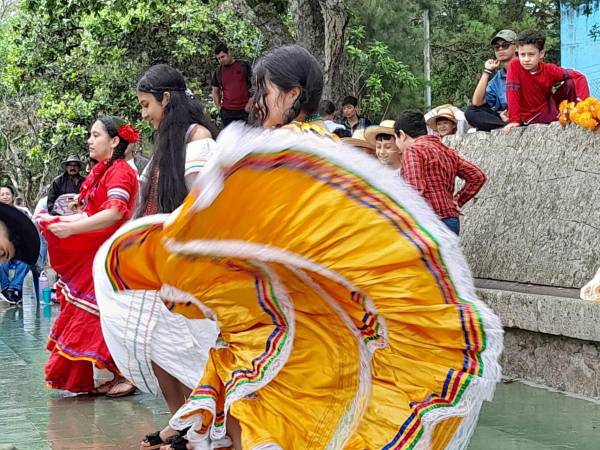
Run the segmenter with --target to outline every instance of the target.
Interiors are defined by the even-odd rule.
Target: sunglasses
[[[512,44],[511,42],[505,42],[503,43],[493,44],[493,48],[496,50],[500,50],[501,49],[505,50],[509,48]]]
[[[81,166],[77,163],[69,163],[65,165],[67,166],[65,167],[69,167],[78,168]]]

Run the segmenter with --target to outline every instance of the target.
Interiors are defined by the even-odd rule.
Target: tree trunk
[[[345,62],[344,57],[345,33],[349,19],[348,13],[343,0],[320,0],[324,24],[324,34],[325,38],[324,45],[323,65],[324,73],[324,85],[323,98],[332,100],[337,106],[345,94],[344,83]]]
[[[322,64],[324,76],[324,85],[323,98],[331,100],[337,104],[344,94],[343,80],[344,68],[344,55],[345,33],[349,18],[347,10],[343,0],[289,0],[290,13],[296,25],[296,42],[308,48]]]
[[[319,0],[289,0],[289,7],[290,14],[296,27],[295,38],[296,43],[305,47],[310,50],[319,61],[323,61],[325,41],[325,30],[323,16]]]
[[[293,37],[282,20],[282,15],[266,1],[233,0],[229,0],[229,3],[238,14],[244,17],[258,29],[266,40],[265,48],[269,49],[293,43]]]
[[[332,100],[337,104],[345,93],[343,82],[344,72],[344,55],[345,33],[349,19],[348,10],[343,0],[288,0],[287,8],[295,26],[295,31],[293,39],[283,24],[281,18],[281,12],[264,0],[228,0],[238,14],[243,15],[261,31],[267,40],[267,49],[294,42],[305,47],[311,51],[322,65],[324,74],[324,85],[323,98]],[[275,5],[283,5],[280,1]]]

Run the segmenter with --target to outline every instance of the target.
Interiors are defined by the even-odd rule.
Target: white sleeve
[[[216,144],[214,140],[209,138],[189,142],[186,147],[185,173],[186,184],[189,190],[195,176],[202,171],[210,159],[216,156]]]

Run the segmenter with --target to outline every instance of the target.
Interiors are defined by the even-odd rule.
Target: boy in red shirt
[[[546,38],[542,32],[528,30],[519,34],[517,38],[517,49],[518,59],[513,59],[508,67],[507,79],[506,83],[509,119],[509,123],[505,126],[504,131],[522,125],[528,125],[534,123],[548,123],[558,120],[558,105],[563,100],[575,101],[589,97],[589,89],[587,81],[584,75],[574,70],[560,67],[550,63],[541,62],[545,55],[544,47]],[[563,81],[562,86],[553,94],[552,86]]]

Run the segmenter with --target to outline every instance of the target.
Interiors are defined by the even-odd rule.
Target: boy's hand
[[[488,59],[484,64],[485,69],[490,70],[497,70],[500,66],[500,61],[496,59]]]
[[[500,118],[502,119],[504,123],[508,123],[509,122],[508,111],[506,110],[502,111],[500,111],[499,114]]]
[[[507,133],[513,128],[519,127],[522,124],[515,122],[511,122],[507,124],[502,130],[503,133]]]

